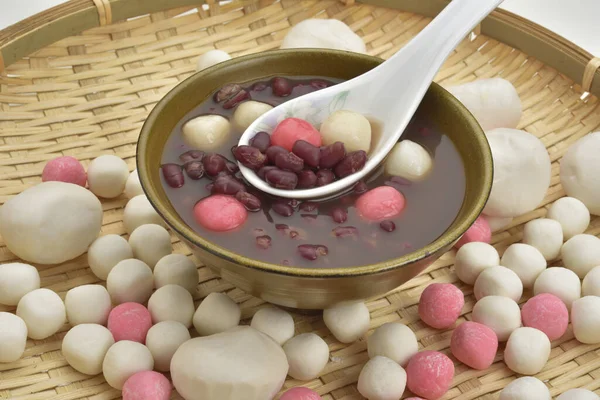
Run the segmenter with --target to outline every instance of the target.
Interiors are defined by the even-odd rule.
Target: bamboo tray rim
[[[27,18],[0,31],[0,73],[6,74],[5,68],[20,59],[52,43],[91,28],[102,26],[146,14],[180,7],[209,5],[214,4],[216,0],[156,0],[141,2],[137,0],[70,0]],[[473,33],[485,35],[518,49],[552,67],[579,84],[583,91],[600,97],[600,57],[596,57],[567,39],[536,23],[509,11],[498,8],[487,17]],[[430,17],[437,15],[450,1],[446,0],[417,1],[411,0],[358,0],[358,2],[375,6],[398,9]],[[340,0],[349,4],[355,1]]]

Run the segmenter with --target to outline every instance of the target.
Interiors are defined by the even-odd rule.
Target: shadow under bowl
[[[143,125],[137,147],[137,167],[142,187],[152,205],[178,237],[187,244],[198,259],[230,283],[248,293],[280,306],[298,309],[323,309],[340,302],[364,299],[389,292],[415,277],[454,245],[481,213],[490,193],[493,173],[491,152],[483,131],[475,119],[460,102],[435,82],[429,88],[419,108],[419,113],[425,113],[439,129],[453,141],[464,163],[466,178],[466,193],[461,209],[451,226],[438,238],[428,245],[404,256],[369,265],[337,268],[301,268],[268,263],[240,255],[213,243],[192,230],[175,211],[162,186],[159,174],[163,150],[170,133],[181,118],[225,84],[248,82],[280,75],[289,76],[320,76],[348,80],[366,72],[382,62],[379,58],[348,52],[319,49],[292,49],[266,52],[235,58],[197,73],[180,83],[157,104]]]

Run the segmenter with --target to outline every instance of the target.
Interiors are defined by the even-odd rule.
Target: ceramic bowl
[[[172,129],[184,115],[225,84],[248,82],[278,75],[289,76],[320,76],[348,80],[378,66],[382,59],[354,53],[329,50],[294,49],[265,52],[236,58],[192,75],[174,88],[155,106],[143,126],[137,148],[137,167],[142,186],[150,202],[176,235],[188,245],[197,258],[227,281],[248,293],[275,304],[296,309],[322,309],[340,302],[364,299],[383,294],[398,287],[419,274],[454,245],[480,214],[487,200],[491,188],[493,172],[491,152],[484,134],[474,118],[461,103],[439,85],[433,83],[425,95],[418,112],[429,116],[441,131],[448,135],[458,149],[464,163],[466,176],[466,194],[461,210],[452,224],[443,235],[428,245],[404,256],[370,265],[334,268],[299,268],[268,263],[246,257],[219,246],[193,231],[176,213],[161,185],[159,173],[163,148]]]

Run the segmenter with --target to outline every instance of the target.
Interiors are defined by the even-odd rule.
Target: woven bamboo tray
[[[346,5],[336,0],[263,0],[226,2],[183,0],[72,0],[0,32],[0,156],[0,203],[40,181],[41,170],[47,160],[64,154],[75,155],[85,163],[101,154],[110,153],[123,157],[134,168],[135,143],[143,121],[156,102],[176,84],[194,72],[196,58],[209,49],[220,48],[235,56],[277,48],[289,27],[309,17],[341,19],[365,39],[370,54],[386,58],[398,50],[443,8],[445,1],[375,0]],[[492,241],[500,251],[522,238],[522,223],[545,215],[547,205],[564,194],[558,178],[558,161],[572,142],[597,128],[600,122],[598,65],[598,60],[567,41],[530,22],[503,11],[496,11],[453,53],[436,79],[442,86],[500,75],[514,83],[521,97],[525,111],[519,127],[539,136],[548,148],[553,164],[552,184],[541,208],[515,220],[508,228],[495,234]],[[121,393],[109,387],[102,376],[87,376],[70,369],[60,352],[61,341],[69,326],[65,325],[59,333],[44,341],[29,341],[24,358],[12,364],[0,364],[0,398],[23,399],[119,399]],[[463,289],[467,300],[462,319],[469,319],[474,300],[471,287],[460,284],[452,268],[454,253],[450,251],[420,276],[382,297],[367,300],[371,315],[371,329],[395,320],[408,324],[418,337],[422,348],[448,352],[450,331],[439,331],[426,327],[418,318],[416,306],[421,292],[431,282],[452,282]],[[320,378],[310,382],[286,381],[285,388],[303,384],[318,391],[327,400],[361,400],[355,386],[360,370],[367,359],[365,340],[346,346],[336,341],[325,327],[320,316],[296,314],[296,333],[311,331],[323,336],[331,348],[331,361]],[[581,345],[570,332],[554,343],[550,360],[539,376],[556,395],[576,386],[600,392],[600,345]],[[473,371],[458,363],[453,386],[444,399],[495,399],[499,390],[516,377],[501,361],[501,351],[496,363],[486,371]],[[74,286],[99,282],[87,267],[85,255],[63,265],[39,267],[43,285],[63,295]],[[264,303],[240,291],[199,266],[200,284],[196,298],[198,302],[210,292],[225,292],[242,306],[244,319],[250,318]],[[121,220],[125,197],[103,202],[105,212],[102,234],[126,234]],[[0,242],[0,263],[17,260]],[[190,255],[190,251],[173,237],[175,252]],[[600,219],[594,218],[588,233],[600,234]],[[1,306],[0,311],[15,311]]]

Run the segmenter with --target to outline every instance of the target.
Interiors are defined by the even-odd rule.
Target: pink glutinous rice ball
[[[279,400],[321,400],[321,397],[314,391],[308,388],[302,387],[296,387],[286,391],[280,398]]]
[[[531,298],[523,305],[521,313],[522,317],[523,325],[527,327],[535,328],[545,333],[551,341],[558,339],[563,336],[567,329],[569,320],[569,315],[568,310],[564,302],[554,295],[547,293],[542,293]]]
[[[482,324],[474,322],[464,322],[457,327],[453,332],[450,346],[452,354],[460,361],[473,369],[482,370],[489,368],[493,363],[498,347],[498,341],[496,333],[490,328]]]
[[[365,220],[378,222],[384,220],[393,218],[397,216],[402,212],[406,205],[405,197],[399,191],[392,187],[388,186],[381,186],[370,190],[359,197],[356,201],[356,207],[359,215]]]
[[[286,118],[277,125],[271,135],[271,144],[273,145],[282,147],[291,152],[296,141],[301,140],[305,141],[316,147],[320,147],[322,143],[322,138],[320,132],[307,121],[297,118]]]
[[[112,309],[109,315],[107,327],[113,335],[115,341],[126,340],[134,341],[144,344],[148,330],[152,327],[152,320],[151,315],[147,308],[138,303],[128,302],[119,305]]]
[[[443,396],[449,389],[454,375],[454,365],[451,359],[442,353],[434,351],[423,351],[416,354],[410,359],[406,369],[407,377],[407,386],[410,391],[417,395],[429,400],[436,400]]]
[[[425,324],[437,329],[444,329],[453,326],[460,314],[464,305],[464,296],[461,290],[452,284],[444,283],[432,283],[422,293],[419,301],[418,312],[421,319]]]
[[[86,172],[82,164],[76,159],[70,156],[62,156],[48,161],[43,170],[42,175],[42,182],[53,181],[57,181],[75,184],[84,187],[86,186],[87,177]]]
[[[212,195],[201,200],[194,206],[194,217],[198,223],[205,228],[213,231],[222,232],[233,230],[244,224],[248,215],[247,211],[243,204],[231,196],[218,194]]]
[[[457,250],[465,244],[472,242],[479,242],[490,243],[492,234],[490,226],[486,219],[481,215],[480,215],[467,231],[463,235],[454,246]]]
[[[128,378],[123,387],[122,392],[123,400],[169,400],[172,390],[171,382],[162,374],[154,371],[142,371],[135,374]]]

